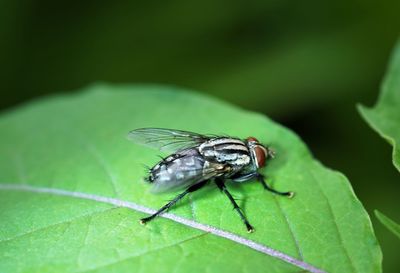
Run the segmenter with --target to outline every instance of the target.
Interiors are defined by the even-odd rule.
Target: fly
[[[225,185],[225,181],[242,182],[252,179],[258,180],[266,190],[282,196],[293,197],[294,192],[281,192],[273,189],[266,183],[263,175],[257,171],[266,165],[266,161],[274,157],[274,152],[268,147],[263,145],[255,137],[249,137],[243,140],[234,137],[210,135],[205,135],[179,130],[155,128],[140,128],[129,132],[128,137],[132,141],[164,151],[174,152],[149,169],[149,175],[144,179],[154,186],[152,192],[163,192],[169,190],[183,189],[185,190],[152,215],[141,219],[140,223],[145,224],[166,211],[186,195],[201,188],[211,181],[226,195],[239,215],[246,227],[248,232],[254,232],[253,228]]]

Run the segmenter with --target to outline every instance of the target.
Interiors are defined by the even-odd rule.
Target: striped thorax
[[[221,163],[227,163],[232,166],[241,167],[249,164],[251,159],[249,150],[245,143],[241,140],[233,138],[228,138],[223,137],[219,138],[212,139],[203,143],[199,147],[199,151],[207,160],[214,161]]]

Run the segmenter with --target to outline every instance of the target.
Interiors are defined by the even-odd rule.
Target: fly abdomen
[[[203,143],[199,147],[199,152],[208,160],[215,161],[221,163],[227,163],[231,165],[240,166],[244,166],[250,163],[250,156],[249,151],[247,147],[244,142],[238,139],[230,138],[216,138]]]
[[[196,178],[202,175],[205,161],[195,148],[190,151],[185,151],[181,154],[175,154],[161,161],[153,167],[150,171],[149,181],[154,184],[153,190],[151,191],[156,192],[165,191],[169,189],[176,188],[180,188],[198,181],[191,181],[191,177]]]

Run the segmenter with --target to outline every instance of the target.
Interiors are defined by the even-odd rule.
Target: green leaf
[[[399,238],[400,238],[400,225],[395,222],[385,215],[377,210],[375,210],[375,214],[376,216],[383,225],[387,228],[394,234]]]
[[[3,114],[0,120],[0,193],[0,272],[172,272],[206,271],[211,272],[290,272],[381,272],[381,251],[374,235],[369,217],[354,193],[347,179],[341,174],[326,168],[313,158],[305,145],[295,134],[261,115],[243,110],[199,94],[162,86],[118,86],[96,85],[77,95],[60,95],[37,101]],[[182,201],[167,214],[142,227],[138,221],[144,214],[160,207],[175,194],[154,195],[149,193],[150,186],[142,180],[145,172],[142,164],[151,165],[158,161],[159,152],[130,142],[126,138],[127,132],[138,127],[158,127],[182,129],[202,133],[226,134],[241,137],[254,136],[277,151],[277,156],[262,172],[268,176],[269,183],[277,190],[292,190],[297,194],[292,200],[266,192],[256,181],[227,184],[256,230],[251,234],[247,233],[240,219],[225,196],[212,184]]]
[[[393,53],[389,67],[382,85],[381,92],[377,104],[372,108],[368,108],[361,105],[358,108],[361,114],[370,126],[376,131],[393,146],[393,163],[400,172],[400,91],[400,41],[399,41]]]

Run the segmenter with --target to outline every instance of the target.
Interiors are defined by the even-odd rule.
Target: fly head
[[[274,152],[270,149],[261,144],[255,137],[249,137],[246,139],[246,143],[250,152],[253,164],[255,164],[256,168],[260,168],[264,167],[267,159],[275,157],[274,156]]]

